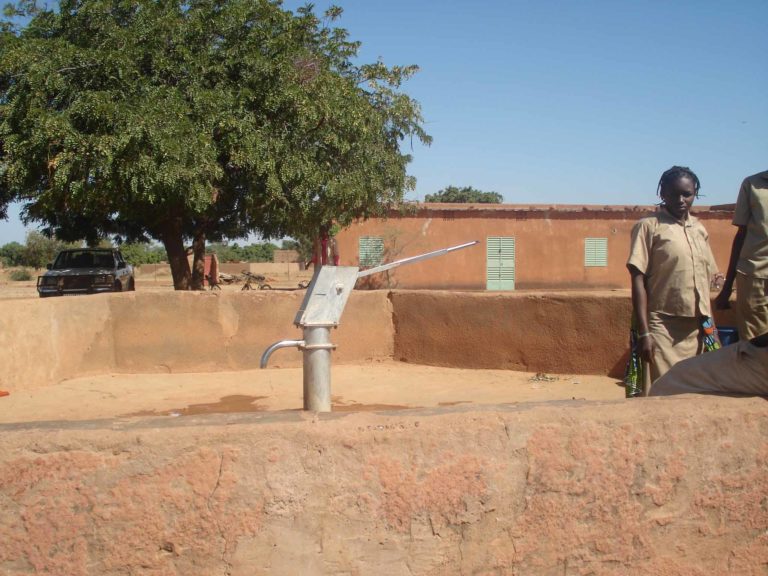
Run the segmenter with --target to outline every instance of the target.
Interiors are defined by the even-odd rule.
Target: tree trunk
[[[205,240],[206,236],[204,232],[196,232],[194,237],[192,246],[193,252],[192,283],[192,290],[204,290],[205,256]]]
[[[317,274],[323,264],[322,262],[323,258],[323,251],[321,242],[319,236],[316,236],[314,240],[313,249],[313,260],[314,268],[313,273]]]
[[[186,251],[183,244],[182,223],[180,218],[172,218],[161,228],[160,238],[165,248],[170,266],[175,290],[189,290],[191,286],[191,272]]]

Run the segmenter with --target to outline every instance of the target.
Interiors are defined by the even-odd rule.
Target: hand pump
[[[261,358],[260,368],[265,368],[271,354],[281,348],[296,347],[303,352],[303,374],[304,410],[331,412],[330,369],[330,354],[335,345],[330,342],[330,329],[338,326],[345,306],[358,278],[389,270],[404,265],[414,263],[475,245],[479,241],[472,241],[467,243],[406,258],[364,270],[354,267],[332,266],[323,266],[317,269],[294,321],[295,326],[303,328],[304,340],[284,340],[274,343],[265,350]]]

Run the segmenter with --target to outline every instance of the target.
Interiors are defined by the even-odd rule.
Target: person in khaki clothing
[[[689,211],[700,188],[698,177],[687,167],[674,166],[662,174],[657,190],[662,202],[656,214],[637,221],[632,231],[630,253],[627,265],[631,276],[632,298],[636,324],[640,358],[649,364],[651,381],[655,381],[680,360],[694,356],[703,351],[702,325],[711,324],[710,293],[710,282],[718,271],[708,241],[708,234],[704,227]]]
[[[735,396],[768,396],[768,333],[749,340],[743,340],[707,354],[681,361],[655,382],[650,392],[650,396],[664,396],[690,393]]]
[[[734,281],[736,282],[736,295],[739,336],[741,340],[746,340],[768,332],[768,171],[747,177],[741,185],[732,222],[738,229],[733,241],[728,269],[723,287],[715,302],[715,306],[719,309],[729,308]]]

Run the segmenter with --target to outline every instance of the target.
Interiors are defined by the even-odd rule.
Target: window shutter
[[[374,267],[383,264],[384,248],[383,238],[374,236],[361,236],[359,239],[359,267]]]
[[[607,267],[607,238],[585,238],[585,244],[584,263],[585,267]]]

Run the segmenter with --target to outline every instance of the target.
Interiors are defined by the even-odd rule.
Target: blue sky
[[[421,103],[426,129],[435,140],[430,147],[403,145],[415,157],[409,172],[418,178],[417,191],[408,196],[416,200],[452,184],[501,193],[508,203],[593,204],[651,204],[655,199],[656,184],[662,171],[675,164],[690,165],[703,182],[699,204],[733,203],[743,177],[768,168],[768,15],[767,0],[613,1],[389,0],[316,1],[318,13],[334,3],[345,9],[337,25],[348,29],[352,39],[361,40],[360,61],[419,65],[421,70],[403,89]],[[0,243],[23,241],[24,231],[13,208],[10,221],[0,221]],[[304,3],[291,0],[284,5],[292,9]]]

